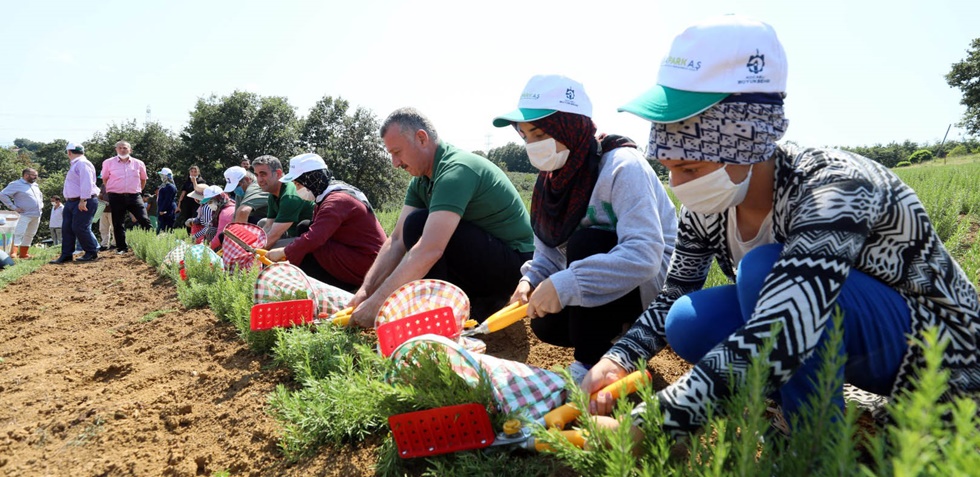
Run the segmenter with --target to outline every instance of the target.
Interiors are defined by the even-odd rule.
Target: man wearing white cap
[[[84,155],[84,147],[80,144],[68,142],[66,150],[70,163],[63,187],[63,194],[66,199],[65,209],[63,213],[63,238],[60,256],[48,263],[59,264],[72,261],[77,241],[85,253],[76,261],[85,262],[97,260],[99,246],[91,227],[92,221],[98,205],[97,195],[99,191],[96,185],[96,175],[94,166]]]
[[[158,173],[162,182],[158,188],[156,193],[158,219],[156,232],[158,233],[162,231],[167,232],[171,231],[175,225],[177,204],[176,200],[177,190],[171,169],[164,167]]]
[[[14,244],[17,248],[17,258],[30,259],[28,251],[39,225],[43,206],[43,196],[37,184],[37,171],[32,168],[27,168],[22,171],[22,178],[11,182],[0,192],[0,201],[8,208],[20,213],[14,232]]]
[[[425,277],[446,280],[460,287],[472,299],[477,298],[490,303],[507,298],[521,277],[520,266],[533,256],[534,247],[528,212],[517,190],[501,170],[485,158],[459,149],[441,140],[429,119],[413,108],[401,108],[391,113],[382,125],[380,133],[395,167],[405,170],[414,176],[408,187],[404,204],[394,229],[350,304],[356,307],[351,320],[361,327],[372,327],[378,311],[386,298],[405,283]]]
[[[146,229],[152,229],[143,201],[142,194],[148,177],[144,163],[140,160],[131,156],[132,146],[127,141],[118,141],[115,146],[117,155],[103,161],[101,171],[112,214],[112,226],[118,254],[122,254],[128,252],[128,246],[126,241],[124,224],[126,216],[130,213],[135,218],[139,227]]]
[[[744,385],[750,363],[768,339],[775,339],[765,383],[790,419],[820,393],[815,383],[824,360],[817,351],[826,344],[835,309],[842,312],[843,343],[836,351],[847,358],[839,376],[846,382],[868,392],[885,395],[909,389],[914,370],[924,365],[921,350],[909,344],[908,336],[921,341],[926,327],[935,327],[946,344],[941,367],[950,374],[948,397],[980,390],[980,306],[976,289],[942,244],[913,191],[884,166],[852,153],[777,144],[788,124],[782,113],[787,67],[784,51],[771,26],[753,19],[731,15],[710,19],[687,29],[675,39],[653,89],[622,108],[652,122],[648,158],[659,160],[670,172],[670,186],[682,205],[676,250],[662,292],[647,310],[587,375],[581,386],[587,393],[599,389],[668,345],[695,368],[659,393],[652,403],[663,411],[663,428],[677,437],[705,425],[709,405],[724,399]],[[701,289],[714,260],[735,284]],[[602,414],[610,410],[612,397],[603,392],[590,406]],[[844,406],[840,387],[832,399],[837,406]]]
[[[234,223],[256,223],[263,218],[265,218],[268,207],[268,194],[258,184],[254,174],[243,167],[234,166],[227,169],[224,173],[226,184],[224,188],[224,192],[232,194],[236,203]],[[247,162],[246,158],[243,163]]]
[[[339,288],[354,292],[360,287],[368,271],[386,239],[385,232],[378,221],[366,196],[358,189],[342,181],[334,179],[321,156],[311,153],[294,156],[290,161],[288,174],[279,179],[282,183],[293,182],[298,189],[307,189],[315,198],[316,208],[308,230],[284,247],[270,250],[267,256],[270,260],[279,261],[286,259],[297,265],[310,277]]]
[[[267,232],[268,248],[274,248],[283,247],[298,235],[298,223],[312,219],[314,206],[313,201],[302,197],[297,193],[296,186],[290,182],[280,182],[279,180],[284,174],[281,162],[275,156],[264,155],[256,158],[252,161],[252,167],[256,175],[258,184],[268,195],[268,207],[266,217],[257,224]]]

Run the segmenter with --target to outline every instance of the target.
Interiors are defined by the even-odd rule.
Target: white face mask
[[[526,144],[526,149],[531,165],[542,171],[552,171],[560,168],[566,163],[570,151],[567,149],[557,153],[557,142],[553,137],[548,139]]]
[[[694,212],[705,214],[721,213],[729,208],[737,206],[745,199],[752,174],[751,166],[747,177],[739,184],[733,184],[724,166],[704,176],[687,182],[678,186],[674,186],[671,179],[670,187],[677,198],[685,207]]]
[[[127,159],[131,156],[128,154],[121,154],[117,156],[122,159]]]

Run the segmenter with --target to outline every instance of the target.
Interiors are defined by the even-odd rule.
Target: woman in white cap
[[[278,179],[283,183],[294,182],[298,190],[304,190],[314,197],[315,207],[312,220],[307,228],[301,227],[299,236],[286,246],[269,250],[267,257],[273,261],[289,260],[293,264],[299,266],[309,277],[354,293],[359,288],[387,237],[375,215],[367,197],[356,187],[334,178],[321,156],[313,153],[307,153],[290,158],[288,174]]]
[[[514,111],[494,119],[495,127],[513,126],[525,143],[530,163],[540,171],[531,198],[531,219],[535,245],[533,258],[522,267],[522,276],[510,300],[526,303],[532,329],[540,340],[558,346],[573,347],[575,360],[568,369],[577,382],[601,357],[615,338],[630,326],[661,288],[674,246],[676,231],[676,211],[657,176],[630,139],[613,135],[596,137],[597,129],[591,118],[592,105],[581,83],[560,75],[541,75],[530,78]]]
[[[223,191],[222,187],[216,185],[206,186],[203,192],[201,202],[202,206],[207,206],[212,212],[212,216],[210,221],[206,227],[205,243],[210,242],[210,247],[214,250],[221,248],[223,236],[221,234],[226,226],[233,222],[234,216],[235,202],[228,194]]]
[[[655,396],[664,416],[664,429],[679,436],[704,425],[709,403],[722,400],[743,385],[748,367],[767,339],[775,339],[767,385],[786,414],[795,414],[816,392],[814,381],[822,362],[817,351],[826,340],[836,308],[843,312],[844,380],[861,389],[886,396],[907,388],[914,370],[923,364],[922,350],[906,338],[922,339],[926,327],[936,327],[947,344],[942,365],[950,374],[950,394],[980,390],[978,342],[980,327],[977,291],[941,243],[915,193],[884,166],[850,152],[776,145],[786,128],[782,105],[786,82],[786,57],[773,29],[765,23],[738,16],[723,16],[692,26],[676,38],[661,68],[657,86],[622,109],[652,121],[648,155],[670,169],[670,186],[683,206],[675,254],[663,290],[649,309],[586,376],[581,388],[591,392],[631,370],[639,359],[648,359],[668,345],[695,367]],[[735,284],[701,290],[713,260]],[[613,400],[605,393],[591,404],[593,412],[607,413]],[[843,398],[839,389],[834,402],[843,407]]]
[[[175,225],[177,204],[176,201],[177,189],[174,183],[173,174],[169,168],[164,167],[158,173],[163,183],[157,188],[157,201],[158,221],[156,231],[158,233],[162,231],[167,232],[171,231]]]

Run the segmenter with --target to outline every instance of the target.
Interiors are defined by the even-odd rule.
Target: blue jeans
[[[883,395],[889,395],[907,346],[907,335],[910,331],[910,311],[904,299],[891,287],[859,271],[851,269],[836,302],[843,312],[843,347],[837,351],[847,356],[842,376],[846,382],[864,390]],[[704,289],[684,296],[677,300],[668,312],[665,327],[668,342],[676,353],[689,362],[696,363],[711,349],[743,326],[752,315],[764,281],[782,250],[781,243],[754,248],[740,261],[735,284]],[[825,330],[816,351],[772,397],[779,402],[788,416],[795,414],[815,390],[814,385],[822,363],[819,353],[829,336]],[[840,389],[834,401],[843,408],[843,395]]]
[[[78,209],[79,201],[66,201],[63,216],[61,259],[70,259],[75,250],[76,239],[87,256],[97,255],[99,247],[98,242],[91,228],[92,221],[98,205],[98,199],[91,198],[86,201],[87,209],[86,213]]]

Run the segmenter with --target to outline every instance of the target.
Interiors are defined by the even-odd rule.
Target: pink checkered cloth
[[[391,294],[381,306],[375,323],[376,327],[395,320],[446,306],[451,307],[458,324],[458,329],[462,330],[464,321],[469,320],[470,310],[470,304],[467,296],[460,288],[448,282],[431,279],[423,279],[410,282],[404,285]]]
[[[248,270],[256,263],[256,259],[255,255],[248,252],[232,240],[226,237],[222,243],[222,259],[226,270]],[[230,231],[235,235],[246,243],[254,248],[266,248],[267,237],[263,229],[253,224],[245,223],[232,223],[225,228],[225,232]]]
[[[412,353],[420,347],[432,347],[445,351],[452,369],[473,387],[483,379],[489,379],[500,409],[503,413],[517,413],[532,421],[540,421],[547,412],[563,404],[565,397],[564,389],[565,383],[563,378],[556,373],[515,361],[507,360],[483,354],[469,352],[458,343],[438,335],[428,334],[409,339],[397,347],[390,358],[397,363],[395,370],[388,377],[389,381],[397,378],[398,369],[412,365]]]
[[[301,269],[294,265],[286,263],[275,263],[261,270],[255,284],[253,296],[254,304],[259,304],[282,300],[283,295],[292,295],[297,291],[305,291],[308,297],[314,301],[315,316],[322,313],[331,314],[341,310],[349,303],[353,296],[351,293],[308,277]]]

